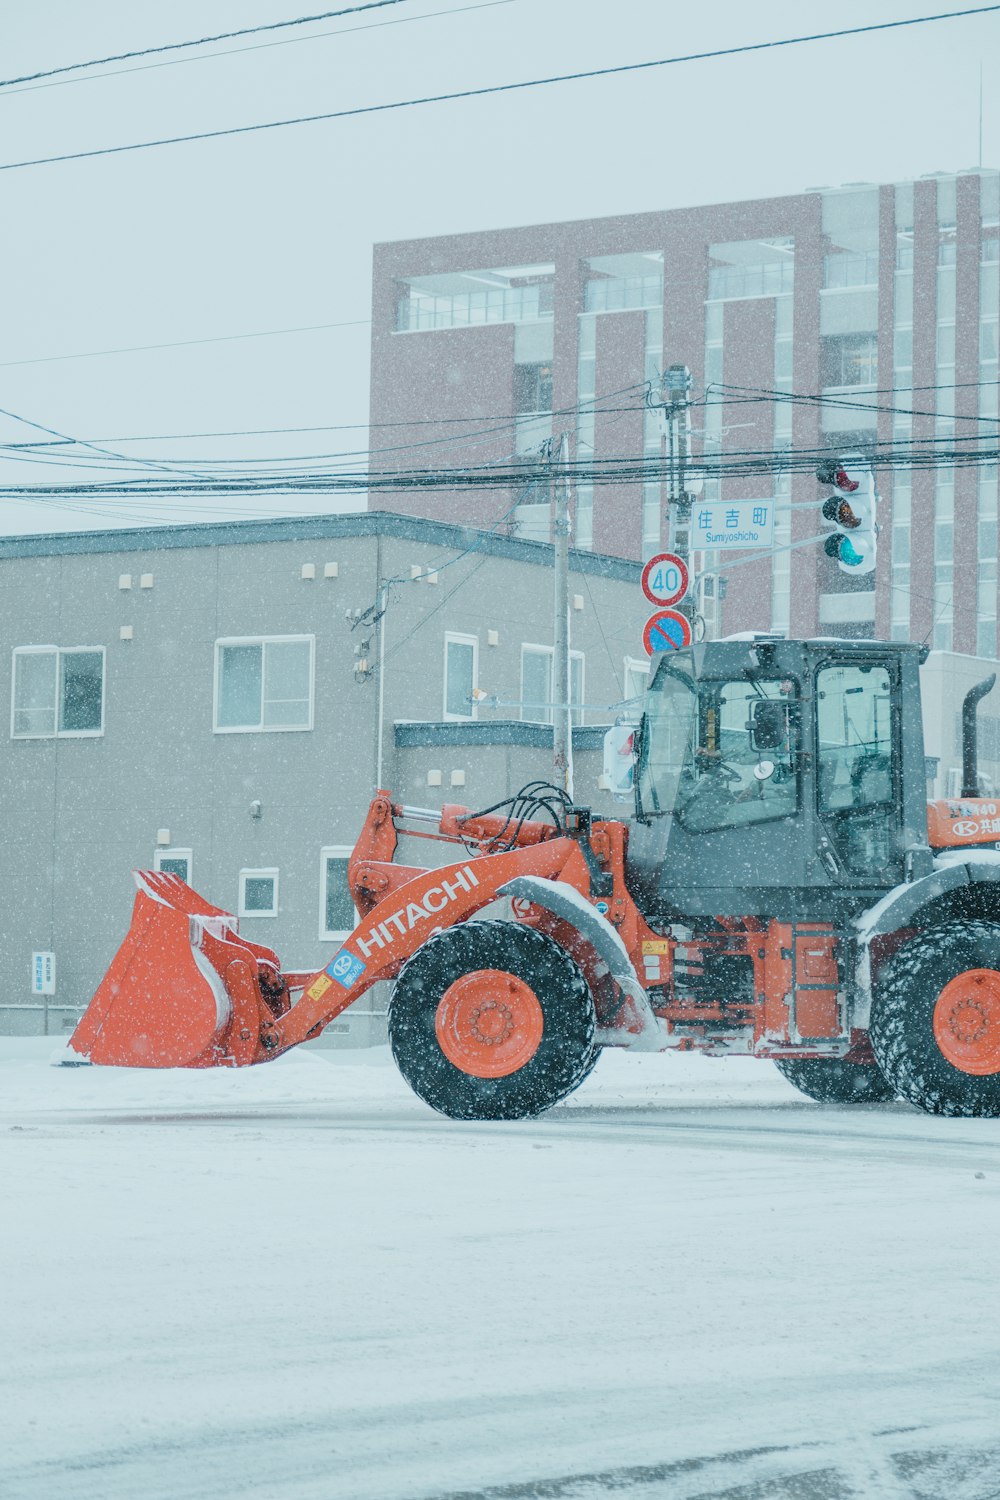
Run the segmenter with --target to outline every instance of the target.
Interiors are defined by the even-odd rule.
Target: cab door
[[[901,773],[898,662],[890,658],[863,658],[854,653],[848,658],[830,657],[817,668],[815,680],[817,813],[838,868],[836,878],[847,884],[886,886],[903,879],[901,840]]]

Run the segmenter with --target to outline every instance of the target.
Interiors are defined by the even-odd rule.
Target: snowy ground
[[[832,1109],[801,1100],[767,1063],[609,1054],[568,1104],[534,1123],[461,1125],[436,1117],[405,1089],[386,1053],[299,1052],[260,1068],[200,1073],[48,1068],[49,1042],[0,1042],[0,1233],[4,1294],[0,1325],[0,1492],[6,1500],[523,1500],[726,1496],[726,1500],[985,1500],[1000,1497],[1000,1122],[933,1120],[903,1107]]]

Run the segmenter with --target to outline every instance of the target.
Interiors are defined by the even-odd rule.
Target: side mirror
[[[754,751],[759,752],[779,749],[783,744],[787,736],[787,711],[785,703],[768,700],[756,700],[753,705],[751,722],[749,726],[751,747]]]
[[[636,725],[618,724],[607,730],[604,739],[604,777],[608,789],[616,799],[631,800],[633,792],[636,744],[638,736]]]

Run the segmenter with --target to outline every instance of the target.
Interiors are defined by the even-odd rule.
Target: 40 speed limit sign
[[[681,557],[675,554],[663,553],[651,557],[644,566],[641,577],[641,585],[645,596],[651,603],[662,606],[674,605],[685,596],[689,585],[689,574],[687,566]]]

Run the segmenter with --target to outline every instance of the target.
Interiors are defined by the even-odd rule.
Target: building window
[[[278,894],[279,870],[272,868],[267,869],[242,869],[239,875],[239,893],[238,916],[243,917],[276,917],[278,913]]]
[[[553,317],[553,264],[474,270],[406,279],[401,283],[397,314],[397,332],[474,326],[486,324],[530,322]]]
[[[553,724],[555,708],[553,690],[553,647],[525,643],[521,655],[521,697],[520,714],[523,721]],[[584,654],[577,651],[570,651],[570,702],[573,706],[572,723],[577,726],[583,724],[584,682]]]
[[[650,661],[626,657],[624,661],[624,701],[638,711],[641,705],[637,701],[645,692],[648,686],[650,667]]]
[[[846,251],[824,257],[824,286],[829,289],[878,285],[878,250],[854,252]]]
[[[474,695],[477,687],[478,665],[478,637],[448,633],[445,638],[444,689],[444,718],[448,720],[477,718],[477,713]]]
[[[95,736],[103,733],[105,654],[103,648],[29,648],[16,648],[13,654],[12,737]]]
[[[321,849],[320,894],[320,939],[340,941],[351,933],[356,925],[358,918],[348,882],[348,865],[352,850],[350,846],[334,846]]]
[[[534,414],[552,411],[552,369],[551,362],[518,364],[514,365],[514,410],[516,414]]]
[[[877,336],[873,333],[825,336],[821,339],[820,380],[822,387],[848,387],[874,384],[877,377]]]
[[[537,453],[544,441],[552,436],[552,365],[550,360],[536,362],[516,363],[514,369],[515,451],[519,456]]]
[[[216,681],[214,729],[218,732],[309,730],[313,727],[314,638],[309,635],[271,638],[233,638],[216,641]]]
[[[192,881],[192,850],[180,848],[158,848],[154,855],[154,870],[175,875],[190,885]]]
[[[794,274],[794,241],[788,237],[764,240],[737,242],[709,246],[709,300],[729,300],[775,296],[793,292]]]
[[[584,308],[587,313],[635,309],[661,306],[663,299],[663,258],[661,252],[632,252],[624,254],[589,258],[584,264],[585,281]]]

